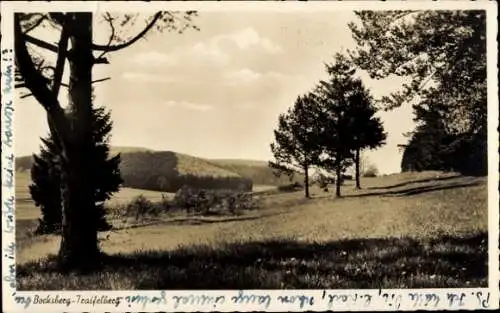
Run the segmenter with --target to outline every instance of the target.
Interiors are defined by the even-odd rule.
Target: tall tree
[[[356,50],[351,52],[356,64],[369,73],[372,78],[383,78],[393,75],[404,77],[409,81],[398,91],[380,99],[388,110],[413,101],[417,107],[426,109],[435,104],[434,98],[441,102],[439,115],[444,124],[446,133],[456,137],[456,141],[450,145],[461,151],[465,147],[484,147],[486,140],[487,103],[486,64],[486,12],[470,10],[444,11],[361,11],[356,13],[361,23],[354,22],[349,25],[357,45]],[[479,149],[474,158],[463,159],[462,169],[482,173],[486,172],[486,152]]]
[[[377,109],[373,103],[373,99],[368,89],[367,90],[360,79],[354,81],[353,88],[348,99],[348,103],[350,112],[348,114],[351,118],[350,133],[352,137],[353,151],[353,160],[355,167],[355,180],[357,189],[361,189],[360,176],[361,151],[365,149],[374,149],[384,145],[387,135],[384,131],[383,125],[379,117],[376,117]]]
[[[375,148],[383,144],[386,137],[380,119],[374,116],[376,109],[372,103],[372,97],[359,78],[355,77],[356,68],[347,56],[337,53],[334,57],[334,63],[326,65],[326,70],[329,75],[329,79],[325,81],[320,81],[315,91],[316,99],[320,105],[322,114],[319,120],[322,130],[322,142],[326,158],[323,158],[323,165],[327,168],[334,168],[336,176],[336,195],[341,196],[340,188],[342,181],[342,174],[353,160],[356,166],[356,182],[359,189],[359,177],[360,151],[366,148]]]
[[[30,193],[36,205],[40,207],[42,215],[37,229],[37,233],[59,233],[61,229],[62,208],[61,205],[59,157],[61,152],[54,138],[50,136],[42,140],[44,146],[38,156],[34,154],[34,161],[31,171],[31,175],[33,183],[30,186]],[[109,146],[110,132],[112,128],[112,124],[110,112],[106,112],[102,106],[98,108],[93,108],[93,132],[95,145],[91,153],[87,157],[92,159],[96,169],[93,173],[92,184],[94,191],[94,201],[97,226],[99,231],[108,230],[110,226],[105,219],[104,201],[110,199],[112,193],[118,191],[119,187],[122,182],[119,169],[120,155],[109,157]]]
[[[191,25],[192,12],[187,12],[180,18],[177,13],[159,12],[148,18],[145,28],[132,38],[123,38],[118,28],[131,24],[137,15],[125,15],[116,18],[105,12],[103,18],[109,25],[111,30],[109,40],[104,46],[93,42],[93,14],[88,12],[72,12],[68,13],[28,14],[18,13],[14,15],[16,75],[17,87],[26,87],[30,93],[46,111],[50,130],[60,148],[61,153],[59,157],[62,205],[62,235],[59,253],[59,264],[62,269],[80,269],[97,264],[100,255],[97,238],[97,224],[93,218],[95,213],[94,198],[94,190],[91,185],[95,164],[86,156],[93,152],[94,140],[92,133],[92,69],[94,65],[109,63],[105,57],[106,53],[126,48],[145,36],[155,26],[160,30],[182,30]],[[60,37],[57,45],[30,35],[31,30],[45,25],[59,31]],[[60,86],[67,86],[69,95],[67,111],[63,110],[58,100]],[[57,54],[55,64],[48,64],[47,59],[37,56],[34,47]],[[63,84],[62,80],[66,61],[69,65],[69,84]],[[96,58],[94,52],[100,53]]]
[[[309,171],[311,167],[318,164],[321,151],[318,140],[319,130],[317,126],[317,111],[316,104],[313,100],[311,95],[304,95],[297,98],[293,108],[289,108],[287,112],[280,115],[278,121],[278,127],[274,132],[275,141],[270,145],[275,161],[269,162],[270,167],[276,170],[277,174],[284,173],[290,175],[297,171],[304,172],[305,197],[309,199]]]

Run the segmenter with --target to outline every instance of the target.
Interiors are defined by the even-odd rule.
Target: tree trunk
[[[62,221],[62,235],[59,256],[60,265],[65,269],[79,269],[95,265],[99,255],[97,232],[97,223],[95,222],[93,189],[91,187],[91,174],[93,170],[92,158],[88,155],[93,145],[92,124],[91,84],[93,59],[91,47],[92,41],[92,13],[73,13],[70,32],[71,50],[68,57],[70,68],[69,95],[69,109],[67,114],[71,127],[70,141],[62,153],[61,164]]]
[[[341,173],[341,164],[340,160],[337,159],[336,164],[336,196],[339,197],[341,196],[341,190],[340,192],[341,184],[341,178],[342,180]]]
[[[361,149],[357,148],[355,154],[355,167],[356,185],[356,189],[361,189],[360,182],[360,150]]]
[[[305,165],[304,168],[304,173],[305,177],[304,178],[305,192],[305,196],[306,198],[310,198],[309,189],[309,184],[308,169],[308,165]]]

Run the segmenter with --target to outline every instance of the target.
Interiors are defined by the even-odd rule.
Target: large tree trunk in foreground
[[[304,176],[305,192],[305,196],[306,198],[310,198],[309,189],[309,182],[308,171],[308,167],[306,164],[304,167],[304,172],[305,178]]]
[[[93,140],[91,122],[92,122],[91,85],[93,59],[91,47],[92,41],[92,13],[74,13],[71,25],[71,50],[68,57],[70,68],[69,95],[69,109],[67,113],[71,127],[70,141],[61,157],[61,186],[63,215],[62,220],[62,235],[59,256],[60,265],[66,269],[79,269],[89,266],[95,265],[99,255],[99,250],[97,236],[97,227],[94,217],[93,191],[90,182],[93,169],[92,158],[87,154],[91,151]]]
[[[356,189],[361,189],[360,182],[360,149],[358,148],[355,153],[355,167],[356,185]]]

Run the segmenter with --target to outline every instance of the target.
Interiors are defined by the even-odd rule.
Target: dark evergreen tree
[[[360,178],[360,159],[361,151],[368,149],[374,149],[384,145],[387,135],[384,131],[383,125],[379,117],[375,116],[377,109],[373,103],[373,99],[369,91],[359,79],[353,80],[352,90],[350,90],[347,101],[349,108],[349,115],[351,119],[350,130],[350,135],[352,136],[353,160],[355,167],[355,181],[357,189],[361,189]]]
[[[319,129],[317,123],[318,112],[315,101],[314,102],[311,94],[303,96],[299,96],[296,101],[294,107],[279,116],[278,127],[274,132],[275,141],[271,145],[271,150],[276,161],[269,162],[269,166],[279,175],[283,173],[290,175],[299,171],[304,173],[305,198],[309,198],[309,171],[311,167],[319,164],[319,159],[322,149],[319,143]]]
[[[32,198],[36,205],[40,207],[42,215],[36,233],[43,234],[61,232],[62,208],[60,166],[60,156],[61,150],[53,136],[49,134],[49,138],[42,139],[43,146],[39,155],[34,155],[34,162],[31,170],[32,184],[29,188]],[[120,160],[120,154],[109,158],[109,141],[112,124],[110,113],[106,113],[103,108],[93,108],[93,126],[94,146],[89,152],[87,156],[95,165],[95,169],[91,174],[90,182],[94,192],[94,206],[89,213],[95,215],[94,219],[99,231],[108,230],[111,226],[106,222],[104,203],[114,192],[118,191],[122,181],[119,168]]]
[[[33,155],[33,164],[31,168],[31,173],[32,183],[29,187],[31,196],[36,206],[40,207],[42,218],[39,219],[39,224],[35,232],[37,234],[59,233],[61,229],[61,196],[59,171],[57,168],[58,161],[57,160],[58,150],[55,146],[53,141],[49,138],[42,140],[44,147],[42,146],[39,155]]]
[[[486,134],[481,132],[486,132],[486,127],[480,128],[480,132],[474,134],[456,134],[448,132],[442,115],[445,110],[442,104],[438,103],[439,99],[436,99],[432,105],[427,105],[425,108],[421,106],[415,106],[416,120],[419,123],[414,131],[409,134],[409,143],[405,145],[401,167],[403,171],[419,171],[430,170],[453,171],[459,172],[468,175],[485,175],[487,172],[487,151]]]
[[[336,180],[336,195],[341,196],[340,189],[342,181],[342,176],[347,167],[354,161],[356,165],[356,174],[357,186],[359,187],[359,176],[360,150],[367,148],[375,148],[383,144],[386,137],[380,119],[374,116],[376,110],[372,103],[371,96],[360,79],[354,76],[356,70],[349,58],[341,54],[336,54],[333,63],[325,66],[330,78],[326,81],[320,81],[315,93],[315,97],[321,108],[321,113],[318,121],[321,132],[321,139],[325,157],[322,160],[323,167],[328,170],[335,170]]]

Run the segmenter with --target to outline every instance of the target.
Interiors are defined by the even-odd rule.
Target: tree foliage
[[[61,229],[62,210],[60,168],[60,149],[54,137],[50,135],[42,140],[43,145],[39,154],[33,156],[34,160],[31,170],[32,183],[29,188],[31,196],[36,206],[40,207],[42,215],[36,232],[41,234],[54,233],[59,233]],[[111,114],[102,107],[93,109],[94,123],[93,129],[94,135],[94,144],[93,151],[88,156],[96,166],[93,175],[92,184],[94,191],[94,199],[95,209],[91,211],[96,213],[95,219],[99,230],[106,230],[111,227],[107,222],[105,218],[104,201],[109,200],[112,194],[118,190],[122,181],[119,168],[120,160],[120,155],[109,157],[109,141],[112,128]]]
[[[274,132],[275,141],[270,145],[275,161],[269,163],[270,167],[274,169],[278,175],[283,173],[290,175],[298,171],[304,172],[305,196],[309,198],[309,169],[313,166],[319,164],[319,159],[322,149],[319,143],[320,130],[317,126],[317,113],[316,104],[311,93],[297,98],[293,107],[289,109],[286,113],[280,114],[278,121],[278,127]]]
[[[348,166],[355,162],[357,170],[357,181],[359,185],[359,173],[360,151],[366,148],[375,148],[380,146],[384,143],[386,136],[379,118],[375,117],[376,109],[372,102],[372,97],[360,78],[355,77],[356,68],[349,58],[341,54],[336,54],[333,63],[325,65],[330,78],[320,81],[315,91],[315,96],[321,109],[318,121],[321,129],[321,143],[324,149],[323,151],[322,166],[328,169],[335,169],[337,186],[336,193],[340,197],[340,186],[342,179],[342,175]]]
[[[367,11],[356,12],[361,23],[350,23],[353,36],[358,45],[356,50],[351,53],[357,65],[368,72],[372,78],[383,78],[393,75],[404,77],[410,81],[400,90],[380,99],[387,110],[412,101],[416,112],[416,120],[420,123],[430,123],[417,129],[410,144],[412,151],[408,151],[407,160],[419,155],[424,157],[431,147],[418,147],[417,143],[423,142],[423,137],[433,140],[427,135],[431,128],[437,125],[425,119],[426,111],[438,116],[442,123],[434,132],[443,132],[447,140],[438,143],[448,150],[454,149],[453,155],[458,156],[459,151],[466,151],[468,147],[475,147],[473,157],[460,156],[461,164],[444,164],[443,169],[452,167],[464,172],[486,173],[486,149],[483,149],[486,139],[487,109],[486,58],[486,11],[458,10],[454,11]],[[452,160],[439,158],[448,162]],[[417,154],[416,149],[422,149]]]

